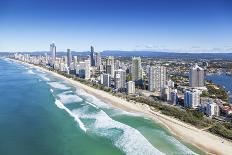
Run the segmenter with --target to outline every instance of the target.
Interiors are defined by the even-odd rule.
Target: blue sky
[[[49,45],[53,40],[56,44],[59,52],[70,48],[76,51],[84,51],[88,50],[92,44],[97,51],[108,50],[145,50],[183,52],[232,52],[232,0],[0,0],[0,51],[38,51],[49,50]]]

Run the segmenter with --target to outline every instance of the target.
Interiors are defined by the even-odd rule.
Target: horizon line
[[[160,53],[181,53],[185,54],[183,53],[190,54],[232,54],[232,51],[214,51],[216,52],[212,51],[204,51],[206,52],[202,51],[197,52],[195,51],[164,51],[148,50],[102,50],[104,51],[99,51],[96,53],[108,52],[112,51],[112,52],[116,51],[123,52],[143,52]],[[0,51],[0,53],[37,53],[35,52],[41,53],[45,53],[45,52],[49,53],[51,51],[42,50],[38,50],[40,51],[16,51],[18,52],[10,51]],[[85,51],[81,51],[71,50],[71,52],[76,52],[78,53],[91,52],[87,50]],[[59,53],[66,52],[68,51],[66,51],[60,50],[62,51],[56,51]]]

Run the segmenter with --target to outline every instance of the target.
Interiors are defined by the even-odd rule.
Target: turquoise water
[[[153,154],[205,154],[193,146],[184,143],[174,137],[160,124],[156,123],[140,114],[127,112],[113,108],[95,97],[88,94],[81,89],[75,88],[70,84],[58,78],[38,70],[9,61],[0,59],[0,152],[1,155],[92,155],[119,155],[117,154],[139,155],[144,154],[148,155]]]

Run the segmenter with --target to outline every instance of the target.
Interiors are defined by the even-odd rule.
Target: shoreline
[[[158,112],[153,111],[148,105],[144,105],[140,103],[135,103],[129,102],[124,99],[114,96],[106,92],[90,87],[72,79],[67,78],[57,73],[35,65],[23,62],[16,60],[12,60],[16,62],[24,64],[31,67],[38,69],[51,74],[60,78],[68,82],[77,88],[81,88],[88,93],[98,98],[108,104],[116,108],[131,112],[137,112],[143,114],[158,123],[160,123],[167,128],[170,132],[172,134],[183,141],[192,145],[209,154],[232,154],[232,142],[217,136],[205,131],[198,129],[191,125],[187,124],[169,116],[164,115]]]

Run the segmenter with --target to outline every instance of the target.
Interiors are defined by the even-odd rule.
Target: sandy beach
[[[84,90],[88,93],[95,96],[106,103],[107,103],[116,108],[131,112],[138,112],[143,114],[153,119],[157,122],[161,123],[169,129],[171,133],[185,142],[189,143],[199,148],[209,154],[231,155],[232,153],[232,142],[217,136],[205,131],[203,131],[192,126],[188,124],[182,122],[174,118],[167,116],[164,115],[151,109],[149,106],[140,104],[141,103],[135,103],[129,102],[125,100],[114,96],[108,93],[101,90],[98,90],[71,79],[69,79],[61,75],[54,72],[48,70],[44,68],[33,65],[26,63],[24,63],[20,61],[14,60],[14,61],[25,64],[43,71],[54,75],[65,80],[70,83],[74,86],[80,88]]]

